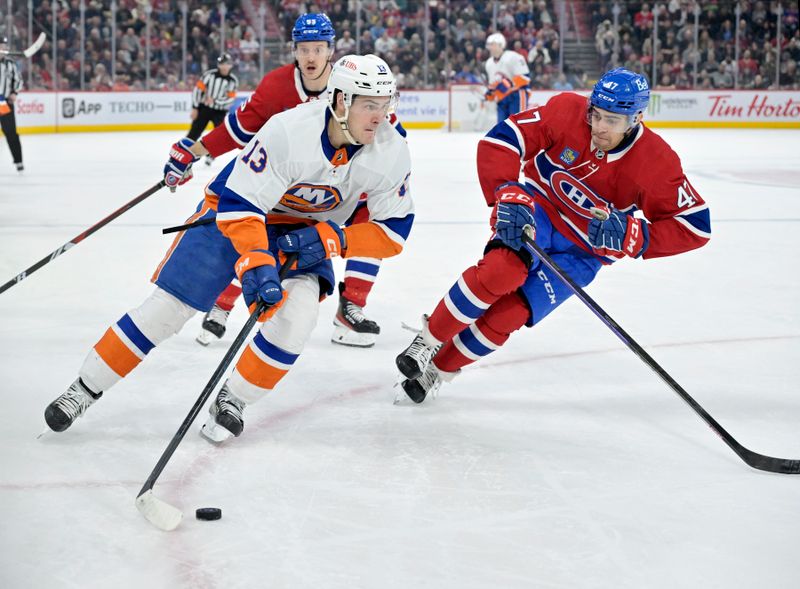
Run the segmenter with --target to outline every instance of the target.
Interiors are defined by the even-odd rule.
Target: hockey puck
[[[204,508],[198,508],[196,511],[196,518],[199,520],[209,521],[218,520],[222,518],[222,512],[220,508],[210,507],[206,507]]]

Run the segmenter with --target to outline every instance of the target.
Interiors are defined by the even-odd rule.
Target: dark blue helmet
[[[590,105],[612,112],[625,115],[634,115],[645,110],[648,106],[650,95],[649,84],[644,76],[623,68],[616,68],[605,73],[595,85],[590,97]]]
[[[329,46],[333,46],[335,38],[335,31],[331,22],[325,13],[307,13],[298,17],[292,31],[292,40],[294,44],[302,42],[321,41],[327,42]]]

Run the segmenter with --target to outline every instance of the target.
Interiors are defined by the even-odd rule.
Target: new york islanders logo
[[[293,210],[304,213],[317,213],[329,211],[339,206],[342,201],[341,193],[334,187],[324,185],[304,184],[302,183],[294,185],[287,189],[279,204]]]
[[[605,201],[597,195],[588,187],[579,180],[563,170],[556,170],[551,175],[549,179],[552,190],[556,197],[571,211],[584,218],[589,219],[593,219],[590,209],[608,205]]]

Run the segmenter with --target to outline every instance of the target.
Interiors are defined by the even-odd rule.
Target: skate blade
[[[200,431],[201,436],[213,444],[221,444],[233,436],[232,432],[217,424],[213,417],[209,417],[208,421],[203,425]]]
[[[403,321],[401,321],[401,327],[406,330],[416,334],[418,334],[422,333],[422,329],[415,327],[412,326],[408,324]]]
[[[337,325],[331,338],[332,343],[353,347],[363,347],[361,348],[373,347],[377,338],[377,334],[358,333],[346,327]]]
[[[411,406],[415,405],[405,392],[401,385],[406,379],[402,374],[398,375],[398,376],[393,388],[395,392],[394,396],[393,405],[398,406]]]
[[[211,333],[203,329],[195,338],[196,342],[202,345],[207,347],[216,337]]]

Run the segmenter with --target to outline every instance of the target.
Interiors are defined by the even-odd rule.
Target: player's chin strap
[[[330,104],[328,107],[332,117],[338,124],[348,142],[354,145],[361,145],[360,142],[356,141],[349,131],[348,123],[347,121],[349,113],[349,106],[345,101],[345,111],[343,117],[338,117]]]

